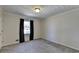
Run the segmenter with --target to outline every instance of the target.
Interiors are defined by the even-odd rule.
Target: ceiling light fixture
[[[34,11],[38,13],[40,12],[40,8],[35,8]]]

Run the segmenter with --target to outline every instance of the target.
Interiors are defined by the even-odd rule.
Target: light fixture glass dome
[[[38,13],[40,12],[40,8],[35,8],[34,11]]]

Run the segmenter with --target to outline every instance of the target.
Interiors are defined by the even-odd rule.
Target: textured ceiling
[[[53,15],[64,12],[74,9],[79,8],[79,6],[77,5],[38,5],[40,6],[36,5],[8,5],[10,6],[6,5],[4,6],[2,6],[5,11],[16,13],[16,14],[28,16],[38,18],[47,18],[49,16]],[[42,10],[38,13],[34,12],[33,9],[34,8],[36,7],[38,7]]]

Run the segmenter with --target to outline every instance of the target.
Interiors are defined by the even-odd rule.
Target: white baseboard
[[[10,45],[20,43],[18,42],[10,42],[12,43],[3,44],[2,47]]]
[[[48,39],[43,39],[48,41],[54,43],[67,47],[72,49],[79,50],[78,48],[75,48],[72,46],[59,42],[47,40]]]

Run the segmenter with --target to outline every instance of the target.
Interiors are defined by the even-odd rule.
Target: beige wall
[[[40,19],[36,20],[38,19],[34,19],[34,39],[41,38],[41,30],[40,23]]]
[[[1,44],[2,40],[2,34],[3,36],[2,29],[2,8],[0,6],[0,50],[2,46],[2,42]]]
[[[29,41],[29,34],[27,34],[23,37],[25,37],[25,41]]]
[[[44,33],[45,35],[45,20],[47,19],[41,19],[40,22],[40,30],[41,36],[40,34],[41,38],[45,38],[44,35],[45,37]]]
[[[3,40],[2,44],[3,46],[12,44],[19,43],[15,40],[19,39],[19,19],[20,17],[14,14],[9,13],[5,12],[3,14]]]
[[[50,41],[65,45],[66,46],[76,49],[78,49],[79,51],[79,9],[77,9],[63,13],[53,16],[52,16],[48,18],[43,22],[44,26],[42,27],[43,29],[43,37],[41,37]]]

